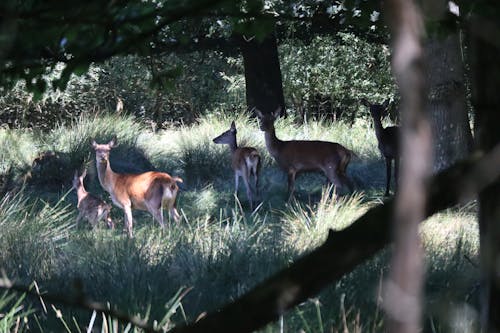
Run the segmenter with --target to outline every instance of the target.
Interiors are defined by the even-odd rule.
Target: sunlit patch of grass
[[[283,212],[282,220],[284,231],[287,236],[287,243],[302,252],[315,247],[322,243],[326,238],[330,229],[337,230],[343,229],[351,223],[364,212],[370,206],[363,202],[363,195],[360,193],[356,193],[350,196],[339,197],[333,192],[333,187],[330,186],[325,188],[322,192],[321,200],[316,204],[312,206],[302,204],[296,201]]]

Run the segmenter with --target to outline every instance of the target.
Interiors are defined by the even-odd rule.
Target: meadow
[[[228,129],[233,116],[215,112],[200,118],[190,126],[178,125],[156,132],[131,117],[110,115],[87,116],[46,133],[32,131],[0,129],[0,172],[17,178],[15,190],[6,192],[0,202],[0,266],[3,275],[18,283],[28,285],[35,281],[42,292],[70,294],[82,293],[91,299],[138,316],[166,329],[195,319],[202,313],[212,311],[243,294],[256,284],[322,243],[330,229],[343,229],[373,205],[383,204],[385,168],[377,149],[374,132],[368,120],[360,118],[351,127],[341,122],[309,121],[300,126],[288,119],[280,119],[276,124],[277,136],[282,139],[318,139],[339,142],[359,155],[349,164],[348,175],[355,184],[355,193],[340,195],[327,185],[324,177],[316,173],[298,176],[295,200],[287,201],[286,176],[276,165],[266,150],[263,135],[254,118],[241,115],[236,117],[239,144],[257,147],[263,158],[258,208],[250,212],[242,183],[237,197],[233,196],[234,179],[230,165],[228,147],[212,144],[213,137]],[[421,231],[427,266],[425,332],[474,332],[477,328],[477,252],[479,246],[475,203],[438,213],[422,224]],[[123,212],[114,206],[112,216],[117,226],[115,230],[108,230],[103,223],[94,231],[86,224],[75,227],[77,194],[70,188],[74,170],[84,165],[89,169],[85,183],[87,190],[111,202],[98,183],[91,141],[104,142],[115,136],[119,145],[111,154],[111,164],[117,172],[135,172],[156,169],[184,179],[176,204],[182,217],[179,223],[170,220],[163,231],[148,213],[134,211],[134,238],[129,240],[123,232]],[[264,328],[261,332],[380,332],[383,326],[380,286],[386,272],[390,252],[388,248],[325,290],[315,298],[286,313],[279,321]],[[89,327],[94,332],[126,332],[139,331],[132,327],[94,313],[57,304],[50,305],[14,292],[1,292],[0,297],[0,331],[83,332]],[[48,149],[61,155],[61,168],[37,174],[31,171],[32,160]]]

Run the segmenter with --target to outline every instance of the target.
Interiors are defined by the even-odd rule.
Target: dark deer
[[[288,174],[288,190],[291,199],[294,191],[296,175],[301,172],[306,171],[316,171],[323,172],[331,183],[335,185],[338,190],[346,187],[352,192],[352,185],[346,175],[346,170],[353,153],[348,149],[337,143],[321,141],[309,141],[301,140],[283,141],[277,138],[275,132],[274,123],[280,114],[281,109],[279,108],[270,114],[264,114],[260,111],[256,110],[261,130],[265,132],[265,140],[267,149],[276,161],[282,170]]]
[[[363,105],[367,106],[374,122],[374,127],[379,149],[386,162],[386,187],[385,196],[389,196],[390,192],[390,186],[392,170],[392,162],[394,159],[394,166],[395,188],[397,190],[398,183],[399,163],[399,127],[397,126],[383,127],[381,120],[383,115],[386,111],[389,104],[389,99],[385,100],[382,104],[371,104],[366,99],[362,99],[361,101]]]
[[[239,178],[242,177],[246,188],[246,192],[250,205],[251,210],[253,210],[253,193],[258,194],[259,171],[261,160],[259,152],[254,147],[238,147],[236,138],[237,132],[234,120],[231,124],[230,129],[213,139],[213,142],[217,144],[227,144],[230,149],[232,157],[232,168],[234,172],[235,180],[235,192],[237,195],[239,184]],[[254,186],[255,190],[253,191],[250,183],[250,178],[253,174],[254,180]]]

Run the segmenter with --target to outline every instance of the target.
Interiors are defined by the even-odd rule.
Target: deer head
[[[259,126],[261,130],[265,132],[274,129],[274,123],[275,121],[279,116],[281,112],[281,107],[278,107],[274,112],[263,114],[260,110],[256,109],[255,108],[255,112],[259,120]]]

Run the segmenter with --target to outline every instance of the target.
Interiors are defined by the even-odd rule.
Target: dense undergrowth
[[[139,316],[166,328],[196,319],[201,313],[212,311],[241,295],[256,284],[317,246],[325,239],[329,228],[343,229],[373,205],[380,204],[385,182],[384,170],[369,123],[360,119],[351,127],[344,124],[316,121],[299,126],[287,119],[277,122],[277,135],[283,139],[320,139],[338,142],[355,151],[358,156],[349,164],[348,175],[356,185],[356,192],[340,196],[326,186],[324,176],[306,173],[298,178],[296,199],[287,203],[286,178],[266,151],[263,137],[254,118],[239,116],[236,120],[239,144],[256,146],[264,158],[258,208],[251,213],[242,186],[236,199],[228,149],[212,143],[212,138],[228,128],[232,118],[224,115],[202,117],[196,124],[171,128],[155,133],[129,117],[100,115],[92,118],[87,117],[45,133],[0,129],[0,171],[13,179],[0,201],[0,266],[3,274],[13,281],[27,285],[36,282],[42,291],[70,295],[82,292],[91,299]],[[474,264],[479,246],[474,214],[476,208],[472,205],[440,213],[422,224],[422,233],[427,265],[426,330],[436,332],[466,332],[477,323],[475,307],[477,273]],[[98,183],[90,143],[92,139],[102,143],[115,137],[120,145],[111,152],[111,164],[118,171],[136,172],[153,169],[165,171],[184,178],[177,204],[183,217],[179,223],[170,222],[162,231],[149,214],[134,211],[134,239],[128,239],[123,232],[123,213],[115,206],[111,213],[118,227],[110,231],[103,225],[93,231],[86,225],[76,229],[76,194],[71,189],[70,181],[75,169],[89,168],[85,183],[88,190],[110,201]],[[380,306],[380,283],[387,270],[388,248],[323,291],[320,295],[290,311],[279,321],[264,328],[262,332],[335,332],[377,332],[382,330],[383,321]],[[132,331],[133,327],[118,323],[114,319],[59,304],[43,306],[40,300],[26,298],[21,294],[9,292],[0,294],[0,331],[82,332],[89,326],[96,331]],[[59,153],[62,169],[34,172],[31,166],[34,158],[49,150]],[[178,293],[191,288],[181,299]]]

